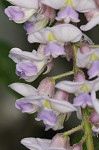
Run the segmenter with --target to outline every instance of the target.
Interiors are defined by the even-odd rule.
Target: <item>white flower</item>
[[[56,88],[60,89],[69,93],[73,93],[76,94],[84,92],[88,92],[88,93],[92,91],[94,86],[94,91],[98,91],[97,90],[99,87],[99,78],[96,79],[92,81],[87,81],[87,80],[80,82],[66,81],[62,81],[56,84]]]
[[[29,34],[28,39],[29,42],[32,43],[36,43],[34,42],[39,43],[48,43],[52,41],[56,41],[61,43],[70,42],[77,42],[81,39],[82,35],[82,33],[78,28],[71,24],[60,24],[62,25],[57,25],[53,27],[49,27],[45,28],[33,33],[34,34]]]
[[[64,138],[61,134],[57,134],[51,139],[53,140],[48,139],[50,140],[46,139],[34,138],[25,138],[21,140],[21,143],[29,149],[32,150],[68,150],[70,147],[69,142],[69,138],[67,137],[68,138]]]
[[[29,0],[31,1],[25,0],[26,1],[22,0],[16,0],[18,1],[14,0],[7,0],[14,5],[16,6],[8,6],[5,10],[6,15],[8,16],[10,20],[12,20],[17,23],[22,23],[26,22],[29,18],[31,18],[32,15],[37,11],[39,7],[39,3],[38,0]]]

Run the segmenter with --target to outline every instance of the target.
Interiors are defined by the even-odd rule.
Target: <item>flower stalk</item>
[[[68,131],[63,133],[63,136],[66,137],[74,133],[83,129],[83,125],[82,124],[80,125],[76,126],[78,127],[72,128],[72,129]]]
[[[82,115],[83,121],[82,119],[83,123],[84,131],[86,139],[86,144],[87,150],[94,150],[94,146],[93,142],[92,133],[91,125],[88,119],[88,114],[89,116],[88,109],[86,108],[84,109],[82,109]]]
[[[66,77],[70,75],[73,75],[74,73],[74,71],[71,71],[58,75],[51,77],[54,81],[55,80],[65,77]]]

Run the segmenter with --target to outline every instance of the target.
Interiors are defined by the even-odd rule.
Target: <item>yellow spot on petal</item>
[[[85,91],[89,92],[90,91],[89,87],[85,84],[80,87],[80,91]]]
[[[88,61],[93,61],[97,60],[99,56],[97,56],[97,55],[94,51],[90,56],[90,60]]]
[[[48,40],[48,41],[52,41],[55,40],[59,41],[55,35],[50,32],[49,32],[47,36]]]
[[[69,5],[69,6],[73,6],[73,1],[71,0],[66,0],[64,4],[64,6]]]
[[[45,100],[44,103],[44,107],[49,108],[51,108],[51,105],[49,101],[47,100]]]

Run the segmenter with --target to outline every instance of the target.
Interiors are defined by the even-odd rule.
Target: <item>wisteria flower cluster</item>
[[[46,131],[50,129],[56,130],[60,130],[64,128],[64,121],[68,120],[73,112],[76,112],[78,118],[81,122],[81,124],[74,128],[68,131],[61,133],[57,133],[51,140],[47,139],[33,138],[26,138],[22,139],[21,143],[29,149],[32,150],[83,150],[83,144],[86,143],[86,150],[94,150],[93,137],[91,136],[99,134],[99,101],[97,97],[97,93],[99,90],[99,45],[95,45],[92,41],[83,31],[87,31],[99,24],[99,0],[6,0],[12,4],[5,9],[5,13],[9,18],[9,20],[12,20],[16,23],[22,24],[27,34],[28,42],[33,43],[38,43],[39,45],[37,50],[33,50],[32,52],[24,51],[18,48],[12,48],[9,53],[9,57],[15,62],[16,68],[16,75],[23,79],[27,82],[31,82],[37,79],[42,73],[45,74],[49,73],[52,69],[54,65],[53,60],[59,57],[65,58],[73,64],[73,68],[68,72],[57,75],[51,77],[47,77],[42,80],[37,88],[25,83],[14,83],[8,86],[18,93],[24,97],[16,100],[15,107],[25,113],[31,114],[32,113],[36,113],[35,121],[43,121]],[[83,131],[83,136],[81,140],[73,145],[70,145],[70,135],[81,130]],[[81,22],[80,13],[84,15],[87,21],[87,23],[78,27],[78,23]],[[68,76],[72,76],[74,80],[70,81],[66,79],[62,81],[62,77],[66,77]],[[58,79],[61,79],[61,82],[57,82]],[[71,100],[70,95],[73,95]]]

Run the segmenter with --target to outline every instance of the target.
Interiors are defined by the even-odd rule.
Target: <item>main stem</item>
[[[94,150],[94,147],[92,135],[92,130],[91,125],[88,119],[88,112],[87,108],[83,109],[82,110],[82,116],[83,120],[81,121],[83,121],[83,125],[86,138],[86,144],[87,150]]]
[[[72,56],[73,54],[73,68],[75,74],[77,70],[76,61],[76,49],[77,49],[75,45],[73,45]]]

